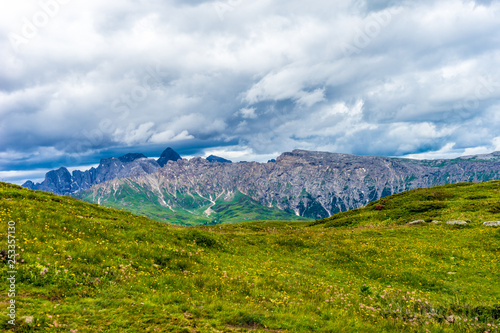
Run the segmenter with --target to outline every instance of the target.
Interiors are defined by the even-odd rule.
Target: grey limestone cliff
[[[99,197],[109,196],[117,188],[126,185],[132,188],[138,186],[158,195],[165,207],[174,207],[182,205],[178,198],[181,194],[195,197],[206,198],[211,201],[221,198],[231,199],[233,193],[240,192],[268,207],[275,207],[285,211],[293,212],[297,215],[314,218],[323,218],[341,211],[359,207],[385,196],[416,188],[456,182],[477,182],[495,179],[500,179],[500,155],[496,153],[480,158],[470,157],[451,160],[428,160],[424,161],[404,159],[294,150],[293,152],[284,153],[271,163],[212,163],[202,158],[170,162],[152,174],[133,176],[127,179],[116,179],[108,183],[103,183],[92,188],[96,202],[101,202]]]

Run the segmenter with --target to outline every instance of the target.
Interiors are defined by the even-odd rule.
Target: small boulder
[[[414,220],[416,221],[409,222],[408,225],[412,225],[423,224],[426,222],[423,220]]]
[[[496,227],[500,227],[500,221],[486,221],[488,222],[484,222],[483,225],[488,226]]]
[[[465,221],[459,220],[455,220],[451,221],[447,221],[446,224],[453,225],[465,225],[469,224]]]

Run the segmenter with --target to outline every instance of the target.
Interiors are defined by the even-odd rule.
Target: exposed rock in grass
[[[488,226],[496,227],[500,227],[500,221],[486,221],[488,222],[484,222],[483,225]]]
[[[408,225],[414,225],[423,224],[426,222],[423,220],[414,220],[416,221],[409,222]]]
[[[452,221],[447,221],[446,224],[453,225],[465,225],[469,224],[465,221],[461,220],[456,220]]]

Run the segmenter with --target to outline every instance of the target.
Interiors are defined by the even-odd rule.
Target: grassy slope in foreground
[[[255,222],[189,229],[169,226],[127,213],[41,192],[35,192],[12,185],[0,184],[0,217],[2,228],[0,244],[6,244],[6,221],[16,221],[16,235],[19,255],[17,269],[17,331],[84,332],[239,332],[253,330],[257,332],[399,332],[403,331],[434,332],[497,332],[500,318],[500,273],[499,269],[500,229],[482,226],[482,218],[499,217],[497,213],[489,213],[491,206],[478,204],[469,227],[456,227],[444,224],[347,228],[323,228],[324,224],[311,227],[309,222]],[[499,199],[499,182],[468,186],[468,191],[488,197],[480,200]],[[462,200],[463,187],[440,187],[443,191],[456,193],[456,197],[447,199],[447,207],[455,207],[453,199]],[[0,330],[15,330],[8,324],[5,309],[0,316]],[[7,283],[2,283],[2,308],[7,308]],[[409,220],[417,219],[422,212],[404,215]],[[384,214],[398,209],[387,205]],[[34,318],[30,324],[26,323],[26,316]],[[373,212],[370,207],[357,212]],[[2,264],[2,277],[8,269]]]

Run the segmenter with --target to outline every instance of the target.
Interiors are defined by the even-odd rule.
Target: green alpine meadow
[[[500,180],[482,183],[459,183],[409,191],[383,198],[364,207],[337,214],[325,219],[297,221],[257,221],[188,227],[164,223],[122,211],[0,182],[1,259],[2,277],[14,276],[14,290],[9,279],[2,278],[1,289],[0,332],[331,332],[498,332],[500,328],[500,228],[495,227],[500,219]],[[8,243],[15,236],[15,268],[9,260]],[[15,319],[8,315],[12,298],[15,302]],[[15,223],[15,232],[7,228]]]

